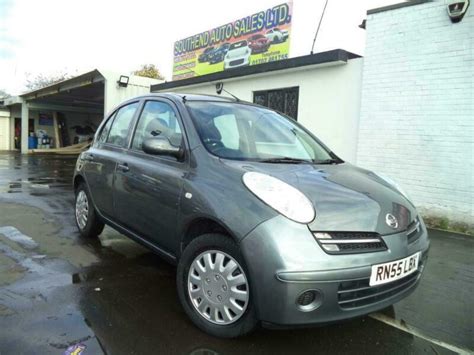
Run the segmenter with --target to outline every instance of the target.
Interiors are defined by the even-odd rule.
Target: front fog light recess
[[[272,176],[256,172],[248,172],[243,175],[243,183],[251,192],[261,200],[279,213],[296,222],[306,224],[312,221],[315,217],[315,212],[311,201],[300,191],[294,187]]]
[[[312,311],[320,307],[322,303],[323,299],[322,294],[319,290],[306,290],[299,294],[296,300],[296,304],[298,309],[303,312],[307,312]]]

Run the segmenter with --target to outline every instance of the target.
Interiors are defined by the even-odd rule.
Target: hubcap
[[[75,210],[76,220],[78,225],[81,230],[85,228],[87,224],[88,216],[88,209],[89,209],[87,196],[85,192],[82,189],[78,194],[76,200],[76,206]]]
[[[189,270],[188,279],[188,290],[189,296],[194,307],[200,315],[210,322],[221,325],[225,325],[230,324],[238,320],[245,312],[248,306],[249,294],[249,288],[246,276],[242,268],[236,260],[229,255],[221,251],[211,250],[202,253],[194,259]]]

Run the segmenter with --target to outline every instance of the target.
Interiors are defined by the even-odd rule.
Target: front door
[[[161,156],[155,156],[144,153],[141,147],[143,140],[161,135],[168,138],[172,144],[178,146],[184,144],[182,126],[177,113],[171,102],[152,100],[145,102],[129,151],[125,154],[116,171],[115,190],[115,214],[118,221],[167,252],[175,254],[179,246],[179,241],[176,235],[177,230],[176,225],[178,216],[180,197],[182,193],[184,177],[187,171],[187,164],[173,157]]]
[[[114,210],[113,207],[114,202],[113,193],[114,176],[117,164],[120,160],[124,153],[124,150],[128,142],[131,124],[139,104],[138,101],[121,107],[111,115],[106,123],[102,128],[92,147],[84,154],[85,162],[84,170],[89,189],[90,189],[93,201],[99,212],[107,217],[113,217]]]

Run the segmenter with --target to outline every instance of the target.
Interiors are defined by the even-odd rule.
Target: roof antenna
[[[228,91],[224,89],[224,83],[220,82],[216,83],[216,93],[220,96],[223,90],[225,92],[234,98],[237,102],[242,101],[239,98]]]
[[[320,27],[323,19],[328,2],[328,0],[326,0],[318,25],[315,35],[312,45],[311,51],[310,53],[312,56],[314,49],[315,43],[317,38]]]

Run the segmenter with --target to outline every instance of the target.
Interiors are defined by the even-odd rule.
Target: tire
[[[95,238],[102,233],[104,227],[104,223],[100,221],[91,202],[90,194],[85,183],[80,183],[75,192],[75,217],[76,225],[82,237],[89,238]],[[83,216],[86,216],[84,222]],[[80,212],[86,212],[84,214]]]
[[[177,288],[180,301],[187,315],[198,328],[211,335],[223,338],[234,338],[251,332],[257,326],[257,319],[253,302],[248,270],[238,246],[232,239],[225,235],[219,234],[204,234],[191,242],[184,251],[179,261],[177,272]],[[208,267],[209,259],[204,260],[209,254],[214,255],[214,269]],[[201,264],[206,267],[206,272],[201,269],[199,275],[195,272],[198,268],[195,260],[200,260]],[[205,305],[201,307],[198,297],[193,300],[191,294],[195,297],[199,294],[204,296],[201,302]],[[227,273],[234,265],[230,261],[234,261],[237,267],[233,272]],[[222,265],[224,271],[220,273],[216,265]],[[209,315],[204,307],[209,304]],[[204,309],[203,314],[199,310],[199,308]],[[214,293],[209,294],[211,288]],[[238,272],[242,272],[243,278]],[[233,298],[236,293],[238,297]],[[245,301],[241,300],[246,297]]]

